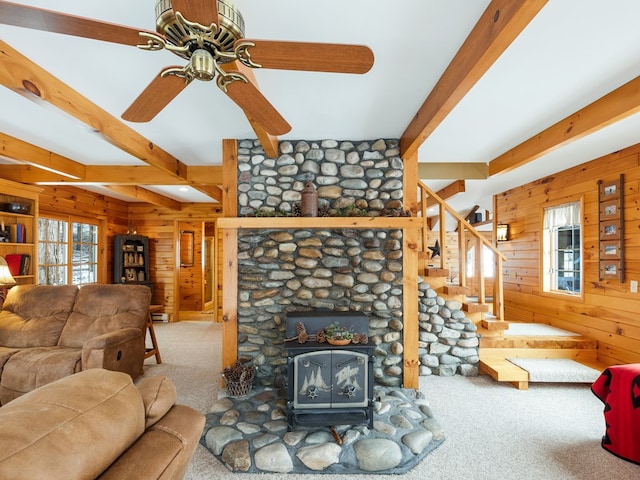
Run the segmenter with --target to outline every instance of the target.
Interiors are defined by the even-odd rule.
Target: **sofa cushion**
[[[7,347],[18,347],[53,346],[57,344],[66,321],[72,309],[79,287],[70,285],[60,286],[28,285],[19,285],[10,289],[0,312],[0,345]]]
[[[59,379],[81,371],[81,349],[53,347],[36,347],[21,350],[13,354],[5,364],[2,370],[2,375],[0,379],[0,402],[4,404],[25,393]]]
[[[141,394],[145,408],[146,423],[145,428],[151,427],[167,413],[176,402],[177,396],[175,385],[164,375],[157,375],[145,378],[138,382],[136,385]]]
[[[144,431],[144,408],[140,394],[127,374],[100,369],[90,369],[49,384],[26,394],[0,409],[0,478],[24,479],[61,478],[69,480],[95,478],[111,465]]]
[[[0,346],[0,373],[1,373],[5,363],[7,362],[10,357],[21,350],[22,349],[16,348],[9,348]]]
[[[68,347],[81,347],[88,340],[108,332],[127,327],[135,327],[140,329],[142,335],[145,331],[151,296],[151,291],[147,286],[135,285],[109,284],[111,285],[87,285],[80,287],[68,320],[62,332],[58,345]]]

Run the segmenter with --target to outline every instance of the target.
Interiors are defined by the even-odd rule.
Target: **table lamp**
[[[7,295],[8,287],[16,284],[16,282],[12,275],[8,266],[7,262],[4,257],[0,256],[0,308],[2,305]]]

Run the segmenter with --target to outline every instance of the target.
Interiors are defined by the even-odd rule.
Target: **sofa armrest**
[[[160,478],[183,479],[202,434],[206,420],[205,416],[189,406],[183,405],[174,405],[163,418],[151,427],[100,476],[98,480],[118,480],[125,479],[148,480],[156,480]]]
[[[101,368],[128,373],[134,379],[143,373],[143,367],[145,348],[144,332],[134,327],[129,327],[100,335],[85,342],[82,348],[82,370],[94,368]]]

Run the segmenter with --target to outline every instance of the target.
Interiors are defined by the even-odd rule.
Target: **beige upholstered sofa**
[[[0,404],[3,405],[25,393],[46,384],[69,375],[92,368],[103,368],[127,373],[134,379],[143,373],[146,327],[151,293],[148,287],[140,285],[117,285],[53,286],[19,285],[10,289],[0,312]]]
[[[128,374],[100,369],[90,369],[53,382],[27,393],[0,408],[0,478],[19,480],[27,479],[68,480],[82,479],[121,480],[182,479],[202,434],[205,422],[205,416],[186,405],[176,405],[176,391],[174,385],[164,376],[154,376],[142,379],[135,386]]]

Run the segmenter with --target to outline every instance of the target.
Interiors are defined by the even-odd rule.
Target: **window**
[[[486,278],[493,278],[495,269],[495,259],[493,251],[484,244],[482,247],[482,264],[483,276]],[[476,246],[469,247],[467,254],[467,261],[466,263],[467,277],[473,277],[475,272],[475,256]]]
[[[97,282],[98,274],[98,225],[79,221],[70,221],[41,217],[39,217],[38,268],[38,283],[44,285],[57,285],[72,284],[79,285]]]
[[[581,206],[579,201],[544,209],[543,240],[543,291],[548,292],[562,292],[572,294],[581,294],[581,272],[582,268],[581,245]]]

